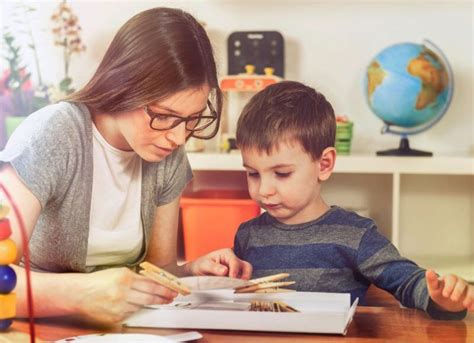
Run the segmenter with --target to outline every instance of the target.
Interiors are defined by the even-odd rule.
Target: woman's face
[[[177,126],[171,129],[160,131],[155,130],[150,127],[151,118],[142,107],[134,111],[121,113],[117,115],[116,120],[119,132],[123,138],[122,142],[124,150],[133,150],[143,159],[150,162],[157,162],[162,160],[172,153],[176,149],[184,144],[190,133],[185,127],[185,122],[182,122]],[[207,109],[207,103],[210,91],[209,86],[203,85],[202,87],[189,89],[181,91],[160,101],[150,104],[148,107],[151,112],[162,114],[169,114],[186,118],[200,114]]]

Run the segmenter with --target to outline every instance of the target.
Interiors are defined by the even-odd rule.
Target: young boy
[[[322,182],[328,180],[332,173],[335,162],[335,116],[331,104],[315,90],[300,83],[285,81],[268,87],[254,96],[243,110],[238,122],[236,137],[247,173],[249,194],[267,212],[241,225],[236,235],[234,247],[236,255],[252,264],[255,278],[282,272],[290,273],[298,291],[309,291],[350,293],[353,301],[357,296],[361,304],[365,304],[365,295],[371,283],[390,292],[405,306],[423,309],[436,319],[463,319],[467,310],[474,311],[474,287],[455,275],[450,275],[440,279],[432,270],[426,271],[411,261],[402,257],[394,246],[378,232],[374,221],[336,206],[327,206],[320,194]]]

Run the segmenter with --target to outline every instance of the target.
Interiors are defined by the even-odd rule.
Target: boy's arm
[[[366,231],[360,242],[357,257],[357,265],[358,269],[363,276],[372,283],[394,295],[404,306],[414,308],[419,308],[429,313],[431,317],[441,319],[461,319],[465,317],[467,311],[452,312],[444,310],[435,306],[430,298],[425,277],[425,270],[421,268],[412,261],[401,256],[398,251],[389,240],[379,233],[374,226]]]
[[[465,310],[474,311],[474,286],[469,284],[461,278],[455,275],[449,275],[438,278],[438,274],[431,270],[426,271],[426,281],[428,290],[430,297],[430,302],[428,306],[430,314],[434,317],[441,311],[441,313],[447,311],[461,313],[465,312]]]

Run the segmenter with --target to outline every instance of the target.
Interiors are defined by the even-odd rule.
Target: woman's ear
[[[335,165],[336,155],[336,151],[334,147],[328,147],[323,151],[319,160],[319,181],[324,181],[328,180],[332,173]]]

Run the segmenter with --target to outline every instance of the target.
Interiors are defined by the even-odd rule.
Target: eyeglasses
[[[170,130],[184,122],[186,130],[190,132],[190,136],[197,138],[204,139],[212,138],[218,130],[218,116],[210,101],[208,101],[206,110],[201,114],[184,118],[180,116],[171,114],[163,114],[152,111],[148,106],[144,106],[145,113],[151,118],[149,126],[154,130],[161,131]],[[217,120],[217,124],[210,134],[202,132],[209,127]]]

